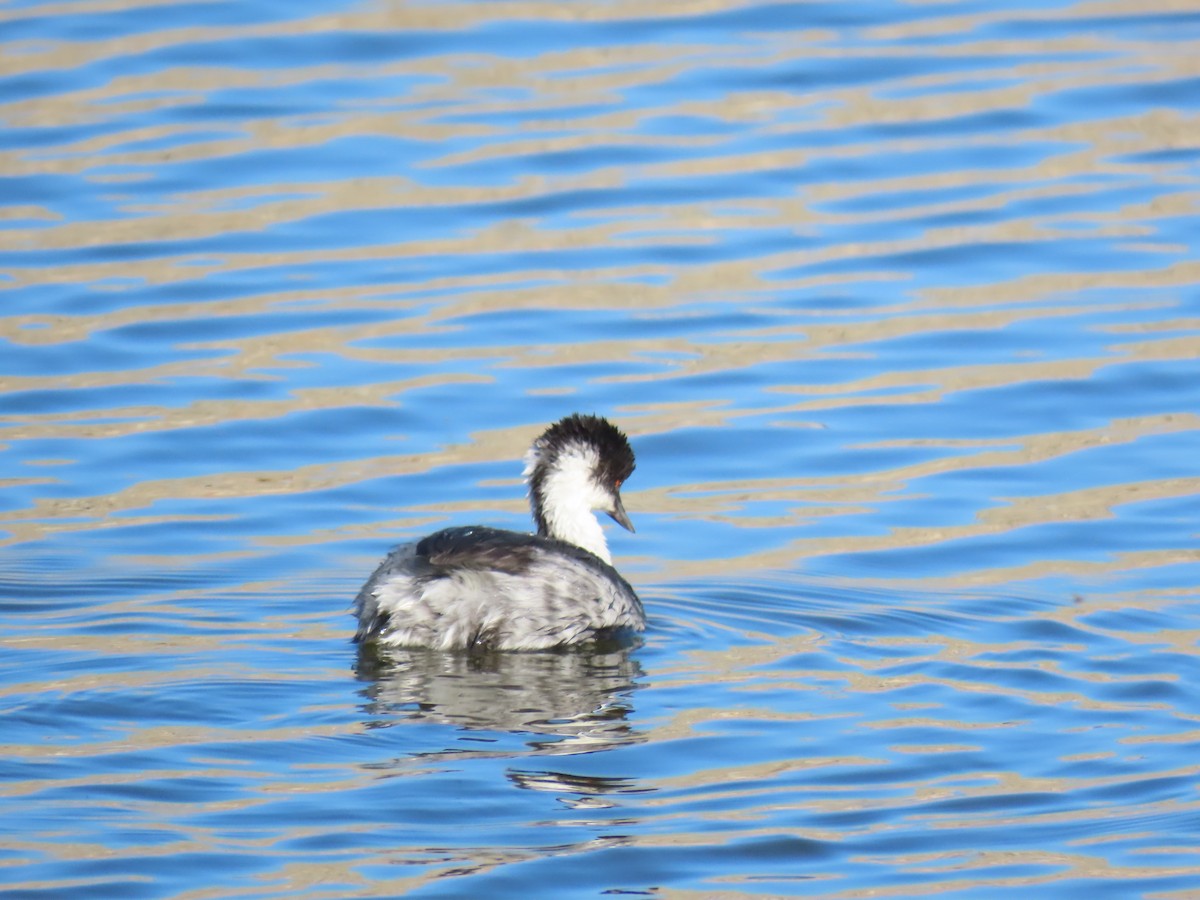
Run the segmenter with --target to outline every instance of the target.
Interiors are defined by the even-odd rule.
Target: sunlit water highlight
[[[750,3],[126,4],[31,2],[0,8],[0,894],[14,898],[667,897],[1200,897],[1200,696],[1197,502],[1200,486],[1200,13],[1191,2],[754,4]],[[573,410],[607,414],[631,434],[639,466],[623,493],[639,533],[609,533],[616,562],[645,600],[651,627],[635,647],[471,657],[403,650],[377,660],[351,645],[350,599],[390,543],[447,523],[527,527],[518,457],[545,423]]]

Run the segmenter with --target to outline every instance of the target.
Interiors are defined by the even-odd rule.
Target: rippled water
[[[15,898],[666,897],[1200,897],[1200,416],[1200,9],[1193,2],[681,3],[207,3],[26,2],[0,7],[0,893]],[[631,434],[640,463],[624,494],[638,534],[609,533],[617,563],[644,598],[651,628],[635,648],[476,657],[417,652],[358,659],[348,604],[388,545],[445,523],[527,527],[518,457],[545,423],[575,409],[609,415]]]

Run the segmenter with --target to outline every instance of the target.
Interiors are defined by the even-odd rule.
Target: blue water
[[[6,898],[713,897],[1200,897],[1200,530],[1200,88],[1200,14],[1180,3],[562,4],[29,3],[0,5],[0,895]],[[635,647],[477,657],[404,650],[381,662],[352,645],[352,596],[391,544],[449,523],[528,528],[519,457],[546,423],[574,410],[608,415],[630,434],[639,466],[622,493],[638,533],[608,532],[616,563],[645,601],[650,628]]]

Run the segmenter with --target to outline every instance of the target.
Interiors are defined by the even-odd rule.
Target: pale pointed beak
[[[617,523],[630,532],[634,533],[635,529],[623,506],[620,496],[618,494],[614,496],[614,507],[608,513]]]

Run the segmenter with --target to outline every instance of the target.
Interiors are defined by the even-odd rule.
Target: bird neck
[[[541,516],[535,515],[539,535],[545,536],[577,546],[591,553],[605,562],[611,564],[611,559],[603,529],[594,514],[588,509],[571,509],[560,506],[544,506],[541,510]]]
[[[594,454],[584,452],[572,453],[560,454],[554,465],[532,472],[529,483],[531,510],[540,535],[566,542],[588,551],[610,565],[611,559],[603,529],[592,511],[592,501],[594,493],[593,475],[595,468]]]

